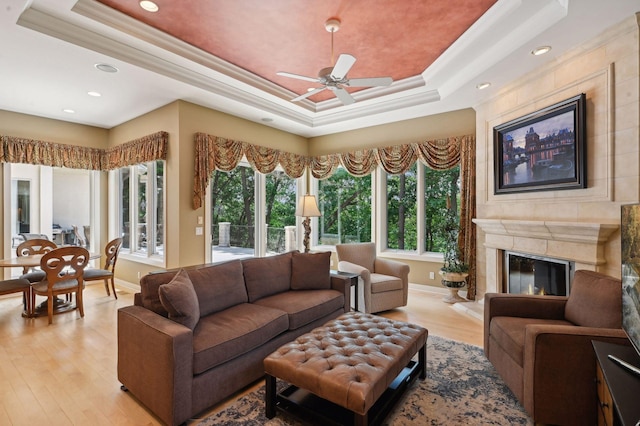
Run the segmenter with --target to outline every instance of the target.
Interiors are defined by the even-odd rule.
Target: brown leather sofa
[[[124,387],[163,422],[172,425],[180,424],[258,379],[264,375],[263,359],[282,345],[340,315],[349,310],[350,284],[348,279],[330,273],[330,253],[305,254],[295,252],[269,257],[240,260],[146,275],[140,280],[141,292],[136,295],[134,305],[118,309],[118,378]]]
[[[575,272],[569,297],[504,294],[489,293],[485,297],[484,328],[484,349],[487,357],[536,423],[559,425],[597,425],[597,401],[595,380],[596,360],[591,341],[595,340],[621,344],[630,344],[621,326],[621,280],[595,272],[580,270]]]

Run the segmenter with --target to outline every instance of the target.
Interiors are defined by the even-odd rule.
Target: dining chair
[[[47,239],[28,239],[17,246],[16,251],[16,256],[20,257],[47,253],[57,248],[57,245],[53,242]],[[26,279],[31,283],[40,281],[45,278],[45,274],[42,270],[38,270],[32,267],[25,266],[23,269],[23,274],[20,278]]]
[[[12,279],[0,281],[0,295],[4,295],[23,292],[23,302],[25,311],[28,317],[31,315],[33,311],[31,294],[31,283],[26,279],[21,278],[17,279]]]
[[[90,268],[84,271],[84,281],[93,281],[104,280],[104,284],[108,296],[110,296],[110,292],[108,282],[110,279],[111,283],[111,288],[116,299],[117,299],[117,294],[115,289],[114,274],[116,264],[118,256],[122,243],[122,238],[118,237],[109,242],[106,246],[105,251],[106,259],[104,269]]]
[[[46,273],[46,278],[39,282],[32,284],[31,301],[31,306],[35,306],[35,295],[47,296],[47,303],[48,323],[52,324],[54,309],[54,298],[58,295],[76,294],[76,304],[75,308],[80,312],[80,316],[84,318],[83,297],[84,282],[83,278],[84,270],[89,260],[89,253],[84,247],[70,246],[55,249],[43,255],[40,266],[42,270]]]

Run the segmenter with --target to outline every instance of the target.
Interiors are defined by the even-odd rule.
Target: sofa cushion
[[[371,289],[371,293],[378,293],[390,291],[403,290],[403,282],[401,278],[375,273],[370,273]]]
[[[199,268],[189,269],[188,273],[198,298],[200,305],[200,312],[203,317],[235,305],[248,302],[248,298],[244,281],[242,265],[240,260],[235,260],[213,265],[209,265]]]
[[[159,287],[159,297],[163,307],[167,310],[169,318],[188,327],[193,330],[200,318],[200,310],[197,296],[189,276],[186,271],[180,270],[170,282]]]
[[[193,362],[194,374],[198,374],[248,352],[255,348],[264,344],[278,335],[286,331],[288,327],[288,320],[285,312],[267,307],[243,303],[201,318],[194,331],[193,338],[193,345],[194,355]]]
[[[594,271],[578,270],[574,275],[569,297],[565,306],[565,318],[578,326],[605,328],[621,328],[622,314],[622,285],[620,280]]]
[[[494,338],[496,342],[506,353],[510,355],[517,364],[522,368],[524,360],[523,355],[526,326],[533,324],[562,325],[572,325],[569,321],[514,317],[495,317],[491,320],[489,333]]]
[[[178,271],[169,271],[165,272],[148,274],[142,277],[140,281],[140,291],[142,306],[162,316],[167,317],[168,313],[164,307],[163,307],[159,297],[159,287],[164,284],[169,283],[174,278]]]
[[[292,254],[290,252],[273,256],[258,258],[246,259],[242,261],[245,283],[248,295],[249,302],[253,302],[267,296],[290,290],[291,280],[291,262]]]
[[[344,309],[344,295],[336,290],[300,290],[296,291],[289,291],[281,293],[261,299],[255,303],[261,306],[265,306],[284,311],[288,314],[289,329],[294,330],[312,322],[339,309]]]
[[[330,264],[331,252],[309,253],[292,252],[291,271],[291,289],[296,290],[321,289],[331,289]]]

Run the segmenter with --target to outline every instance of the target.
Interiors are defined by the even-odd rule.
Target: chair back
[[[53,242],[49,240],[45,239],[29,239],[19,244],[16,250],[16,255],[19,257],[32,255],[39,254],[44,254],[53,250],[57,248],[57,245]]]
[[[569,297],[565,306],[565,318],[578,326],[621,329],[622,325],[622,284],[620,279],[593,271],[583,270],[576,270],[571,286]]]
[[[118,237],[109,242],[106,247],[105,250],[106,257],[104,270],[109,270],[113,273],[114,272],[118,256],[122,243],[122,238]]]
[[[345,261],[356,264],[368,269],[371,272],[375,272],[374,268],[376,253],[375,243],[371,242],[364,243],[337,244],[336,247],[337,256],[339,261]]]
[[[40,266],[45,273],[49,288],[53,288],[58,283],[64,281],[77,280],[79,288],[82,288],[84,270],[89,260],[89,253],[85,248],[76,246],[68,246],[55,249],[43,255]]]

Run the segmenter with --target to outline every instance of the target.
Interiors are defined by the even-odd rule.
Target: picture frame
[[[580,189],[587,187],[586,148],[586,95],[583,93],[532,113],[497,126],[493,128],[494,146],[494,195],[523,192]]]

